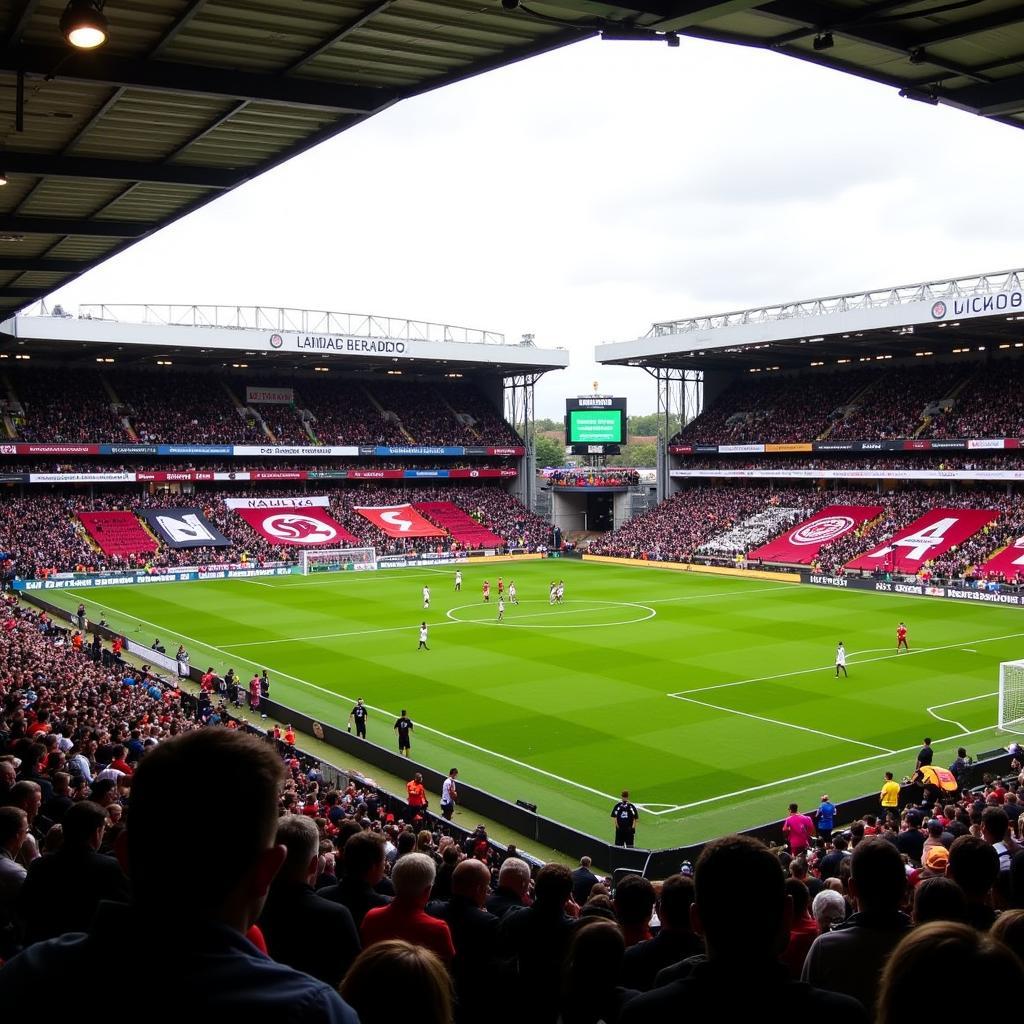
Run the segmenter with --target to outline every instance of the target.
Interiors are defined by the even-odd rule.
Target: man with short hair
[[[906,893],[906,871],[900,854],[892,844],[881,838],[869,838],[859,843],[852,854],[849,892],[857,911],[845,922],[815,940],[808,951],[801,977],[809,984],[856,998],[868,1013],[872,1014],[882,969],[892,951],[911,926],[910,919],[900,910]]]
[[[829,799],[828,794],[823,794],[817,813],[816,827],[819,835],[824,843],[828,844],[831,840],[836,811],[836,807]]]
[[[35,944],[0,969],[0,1006],[31,1006],[44,991],[89,992],[117,961],[117,994],[126,1006],[148,1006],[158,997],[161,1016],[169,1020],[243,1020],[248,1024],[359,1024],[355,1014],[331,987],[267,958],[244,937],[258,917],[271,881],[288,855],[275,841],[279,795],[283,780],[282,763],[267,745],[237,730],[197,728],[160,744],[144,756],[134,779],[126,852],[132,895],[132,905],[102,903],[88,933]],[[154,990],[154,965],[174,964],[173,979]],[[184,780],[216,781],[200,792]]]
[[[585,904],[594,885],[600,882],[599,877],[591,870],[592,860],[589,856],[585,856],[580,859],[580,866],[572,871],[573,885],[573,899],[581,907]]]
[[[622,963],[620,982],[625,988],[647,991],[654,987],[659,972],[691,957],[704,953],[704,943],[692,930],[690,922],[690,909],[694,900],[694,885],[692,877],[675,874],[662,882],[657,903],[657,913],[662,926],[655,937],[627,948]]]
[[[634,847],[636,826],[639,818],[639,813],[635,805],[629,801],[629,790],[622,790],[621,799],[613,808],[610,815],[615,823],[615,845],[630,848]]]
[[[363,920],[361,930],[364,946],[369,947],[378,942],[394,939],[400,939],[430,950],[449,967],[456,954],[448,924],[428,915],[425,911],[436,874],[434,859],[423,853],[409,853],[396,861],[391,877],[396,897],[389,905],[369,910]]]
[[[497,949],[499,919],[484,908],[490,885],[490,870],[480,860],[469,858],[458,864],[452,873],[450,898],[444,902],[436,902],[428,905],[428,912],[448,924],[456,954],[452,970],[458,1004],[457,1021],[484,1022],[491,1014],[492,1001],[499,979],[499,963]]]
[[[11,956],[18,947],[20,929],[16,922],[16,904],[26,876],[26,869],[15,859],[28,832],[28,820],[24,811],[17,807],[0,806],[0,958],[5,959]]]
[[[761,1024],[790,1024],[794,1021],[827,1021],[831,1024],[865,1024],[868,1016],[854,1000],[792,980],[778,959],[788,940],[791,909],[779,860],[763,844],[745,836],[730,836],[708,843],[697,861],[694,878],[695,900],[690,912],[694,931],[703,936],[708,960],[691,964],[690,975],[638,996],[625,1005],[618,1024],[663,1024],[667,1022],[716,1020],[757,1021]]]
[[[982,814],[982,837],[995,851],[999,856],[1000,871],[1009,871],[1013,854],[1019,847],[1008,837],[1009,825],[1009,820],[1004,809],[998,806],[986,807]]]
[[[809,816],[799,813],[797,804],[792,802],[789,806],[789,816],[783,821],[782,831],[792,854],[795,858],[800,856],[809,848],[810,840],[814,833],[814,823]]]
[[[361,950],[361,946],[352,914],[345,906],[322,897],[313,888],[319,865],[319,831],[311,818],[300,815],[286,815],[278,824],[276,842],[288,850],[284,864],[271,885],[259,922],[271,957],[336,988]]]
[[[880,794],[880,806],[883,823],[887,815],[891,814],[896,815],[898,811],[898,805],[900,794],[900,785],[894,781],[894,777],[892,771],[885,771],[884,776],[884,782]]]
[[[456,781],[459,773],[457,768],[451,768],[443,784],[440,805],[443,817],[447,822],[452,819],[458,800],[458,791]]]
[[[360,927],[367,912],[373,908],[385,906],[392,901],[390,897],[377,892],[376,888],[384,877],[386,869],[385,841],[382,835],[368,831],[357,831],[344,842],[342,861],[344,872],[338,883],[319,890],[319,896],[344,906],[351,912],[356,928]]]
[[[497,917],[502,918],[511,910],[526,907],[526,896],[531,879],[530,865],[518,857],[509,857],[503,862],[499,871],[496,890],[486,899],[486,909]]]
[[[995,921],[997,915],[992,906],[992,890],[999,878],[999,856],[996,850],[983,839],[972,835],[964,835],[957,838],[950,847],[946,875],[959,885],[967,900],[967,922],[981,931],[987,931]]]
[[[915,767],[915,772],[925,766],[930,766],[933,762],[934,752],[931,746],[932,741],[930,737],[925,737],[923,741],[923,745],[917,756]]]
[[[614,891],[613,900],[613,908],[625,941],[627,949],[642,941],[651,939],[650,923],[657,897],[653,886],[649,880],[639,874],[628,874],[619,881]]]
[[[509,911],[502,919],[499,932],[499,941],[506,954],[512,958],[518,979],[516,990],[519,1000],[517,1009],[522,1019],[545,1024],[557,1018],[562,966],[576,923],[566,912],[565,907],[572,893],[572,877],[568,867],[550,862],[539,871],[535,884],[534,903],[529,907]]]

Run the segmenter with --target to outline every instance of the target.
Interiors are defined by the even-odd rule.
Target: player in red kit
[[[482,587],[482,593],[484,602],[489,602],[490,596],[490,586],[489,581],[485,580]]]
[[[499,597],[503,595],[504,591],[504,583],[503,578],[499,575],[497,582],[497,590]]]
[[[897,629],[897,654],[902,649],[906,649],[909,653],[909,648],[907,640],[907,629],[904,623],[900,622]]]

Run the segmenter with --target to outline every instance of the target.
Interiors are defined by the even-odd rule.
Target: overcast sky
[[[538,416],[561,416],[564,396],[599,388],[628,395],[632,413],[654,411],[654,383],[641,369],[603,369],[592,360],[595,344],[643,336],[652,322],[795,299],[1021,266],[1024,211],[1019,198],[1024,132],[952,110],[900,99],[896,91],[770,53],[684,39],[677,50],[653,43],[589,41],[405,102],[241,188],[93,271],[50,298],[70,309],[87,302],[209,303],[300,307],[405,317],[500,331],[511,341],[530,331],[540,346],[570,349],[570,371],[548,375],[538,387]]]

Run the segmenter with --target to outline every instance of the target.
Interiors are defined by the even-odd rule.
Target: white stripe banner
[[[283,497],[261,497],[227,498],[223,499],[227,508],[234,509],[261,509],[318,507],[325,508],[329,507],[329,498],[325,496],[307,496]]]

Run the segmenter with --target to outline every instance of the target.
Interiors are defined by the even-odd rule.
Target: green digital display
[[[625,442],[625,410],[617,408],[607,409],[573,409],[568,412],[568,444],[621,444]]]

